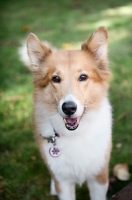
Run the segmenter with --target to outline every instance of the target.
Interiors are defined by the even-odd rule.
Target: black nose
[[[63,112],[67,115],[69,116],[75,113],[77,109],[77,107],[76,103],[75,103],[71,101],[63,103],[62,108]]]

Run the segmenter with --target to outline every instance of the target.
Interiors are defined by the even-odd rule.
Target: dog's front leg
[[[57,189],[55,185],[55,182],[52,178],[51,180],[50,191],[51,195],[57,195]]]
[[[90,199],[93,200],[106,200],[106,195],[108,187],[108,182],[104,183],[99,183],[96,179],[92,179],[91,181],[91,178],[88,182],[88,186],[90,194]]]
[[[53,195],[57,195],[59,198],[59,200],[75,200],[75,184],[73,183],[68,182],[63,180],[62,181],[58,181],[54,179],[54,181],[52,178],[51,183],[51,194]]]

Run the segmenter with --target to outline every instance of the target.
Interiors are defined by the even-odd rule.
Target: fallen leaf
[[[122,147],[122,143],[117,143],[116,146],[117,148],[121,148]]]
[[[21,30],[23,31],[21,32],[28,32],[31,28],[28,26],[23,26]]]
[[[124,164],[118,164],[114,166],[113,171],[114,176],[118,178],[118,179],[122,181],[126,181],[130,179],[130,177],[129,168],[127,163],[122,163]]]

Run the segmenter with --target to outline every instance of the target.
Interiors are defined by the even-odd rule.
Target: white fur
[[[97,182],[96,180],[92,179],[91,178],[88,182],[88,186],[90,191],[90,196],[92,200],[106,200],[106,197],[103,195],[106,194],[108,186],[108,183],[102,185]]]
[[[111,107],[107,98],[105,97],[100,108],[97,110],[90,111],[82,117],[79,127],[75,131],[70,131],[66,129],[62,118],[59,114],[51,115],[45,111],[46,108],[40,106],[41,112],[41,119],[47,117],[47,119],[44,123],[44,127],[40,125],[40,120],[39,123],[39,129],[40,133],[44,136],[48,132],[50,136],[53,135],[53,130],[51,127],[53,126],[56,132],[60,134],[60,138],[58,138],[56,144],[61,151],[61,156],[55,158],[49,155],[49,149],[54,145],[50,143],[46,144],[48,145],[43,144],[43,150],[46,156],[47,160],[50,170],[54,173],[55,177],[60,183],[63,190],[62,194],[59,194],[60,200],[75,200],[75,194],[71,195],[71,190],[75,191],[74,190],[74,184],[76,183],[81,185],[85,181],[89,182],[94,179],[94,177],[100,173],[104,166],[106,161],[105,159],[111,139],[111,128],[112,126]],[[93,193],[90,192],[91,196],[91,200],[105,200],[106,193],[107,189],[107,185],[102,185],[96,182],[98,181],[93,181],[90,185],[90,189],[92,192],[94,187],[95,189]],[[53,187],[50,189],[53,190]],[[53,193],[53,191],[50,192]]]
[[[26,44],[27,43],[23,42],[22,46],[19,47],[18,50],[19,57],[21,61],[24,65],[25,66],[31,70],[31,62],[28,55],[27,50]]]
[[[50,184],[51,190],[51,195],[57,195],[56,189],[55,188],[55,184],[53,179],[51,179],[51,186]]]
[[[75,184],[74,183],[70,183],[70,185],[68,181],[61,181],[61,184],[62,192],[58,195],[60,200],[75,200]]]

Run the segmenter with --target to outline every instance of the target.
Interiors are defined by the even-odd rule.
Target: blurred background
[[[50,178],[49,174],[44,164],[36,147],[34,140],[32,122],[32,94],[33,90],[32,83],[32,76],[30,72],[20,60],[19,49],[22,46],[30,32],[35,33],[41,40],[45,40],[51,43],[58,49],[79,49],[82,42],[86,40],[94,30],[101,26],[106,26],[109,32],[109,51],[110,67],[112,75],[111,85],[109,95],[113,108],[113,148],[110,165],[110,185],[108,195],[109,197],[132,181],[132,177],[128,175],[132,174],[132,0],[58,0],[54,1],[50,0],[1,0],[0,5],[0,199],[5,200],[57,200],[57,197],[51,197],[49,192]],[[113,168],[120,163],[124,163],[127,167],[126,172],[128,176],[124,182],[120,177],[116,178],[113,173]],[[88,199],[88,193],[85,183],[82,188],[77,187],[77,200]]]

